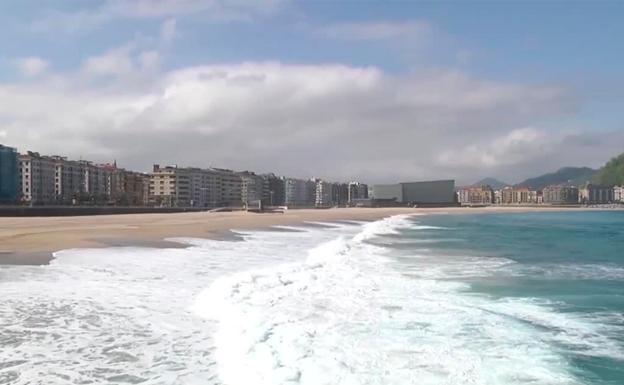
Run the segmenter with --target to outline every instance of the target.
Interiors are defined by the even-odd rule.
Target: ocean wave
[[[365,242],[383,234],[393,234],[413,225],[406,216],[392,218],[364,225],[360,232],[350,237],[343,236],[311,249],[305,262],[286,264],[220,278],[199,295],[193,307],[196,314],[216,321],[219,325],[215,337],[219,377],[227,384],[433,384],[579,384],[562,356],[535,326],[518,316],[494,307],[491,299],[465,293],[465,284],[439,279],[440,275],[422,276],[418,279],[409,278],[393,268],[389,249]],[[552,311],[544,306],[543,312]]]

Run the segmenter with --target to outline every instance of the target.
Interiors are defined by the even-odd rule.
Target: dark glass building
[[[19,196],[19,155],[15,148],[0,145],[0,204],[17,203]]]

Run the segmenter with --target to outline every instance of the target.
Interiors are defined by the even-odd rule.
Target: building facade
[[[579,190],[576,186],[558,185],[552,185],[545,187],[542,191],[543,203],[546,204],[562,205],[563,204],[577,204],[579,201]]]
[[[18,202],[20,195],[20,172],[19,174],[20,162],[19,155],[15,148],[0,145],[0,204],[14,204]]]
[[[237,207],[242,206],[242,181],[240,176],[230,170],[212,168],[208,169],[190,168],[180,168],[176,166],[161,167],[154,164],[153,171],[150,176],[149,201],[151,205],[163,207],[200,207],[209,208],[230,206]]]
[[[320,180],[316,180],[315,201],[315,207],[331,207],[334,203],[332,197],[333,188],[333,184],[319,179]]]
[[[268,182],[268,197],[267,204],[271,206],[281,206],[285,205],[285,178],[277,176],[273,174],[267,174],[266,178]]]
[[[55,185],[56,162],[54,158],[40,155],[39,153],[30,152],[19,156],[19,169],[21,192],[21,196],[20,200],[22,204],[34,206],[43,205],[53,205],[57,203]]]
[[[472,187],[460,188],[458,191],[458,202],[463,205],[487,205],[495,203],[495,195],[493,189],[489,186],[484,186]]]
[[[332,201],[334,205],[345,206],[349,203],[349,185],[345,183],[332,183]]]
[[[241,180],[241,198],[244,206],[249,207],[257,202],[261,202],[266,205],[269,204],[270,197],[269,190],[269,178],[247,171],[237,173]]]
[[[624,186],[615,186],[613,189],[613,198],[614,202],[623,203],[624,203]]]
[[[455,188],[455,184],[454,180],[440,180],[436,181],[409,182],[390,185],[373,185],[373,199],[378,200],[394,200],[398,203],[420,205],[445,205],[454,204],[456,200]]]
[[[357,200],[368,199],[369,196],[368,193],[369,188],[368,185],[358,182],[350,182],[348,185],[348,201],[350,204],[355,202]]]
[[[289,207],[311,207],[315,205],[316,197],[316,182],[312,180],[305,180],[293,178],[284,178],[284,185],[285,195],[284,204]]]
[[[501,190],[500,199],[502,204],[538,204],[538,193],[536,190],[532,190],[526,187],[506,187]]]
[[[603,186],[594,184],[588,183],[579,190],[579,203],[584,204],[606,204],[614,202],[614,191],[612,187]]]

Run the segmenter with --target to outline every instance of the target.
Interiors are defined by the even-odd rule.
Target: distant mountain
[[[494,190],[502,189],[504,187],[510,185],[506,183],[501,181],[494,178],[489,177],[481,180],[473,184],[472,186],[482,186],[487,185],[491,186]]]
[[[546,174],[536,177],[527,179],[515,185],[520,186],[529,187],[533,189],[540,190],[549,185],[560,184],[580,185],[587,181],[593,180],[597,172],[598,171],[587,167],[564,167],[555,172]]]
[[[612,185],[617,185],[619,186],[624,185],[624,153],[608,161],[595,175],[592,181],[599,184],[611,186]]]

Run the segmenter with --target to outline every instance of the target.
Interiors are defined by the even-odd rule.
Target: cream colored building
[[[21,202],[30,205],[52,205],[56,203],[55,176],[56,168],[55,159],[51,157],[42,156],[38,153],[32,152],[19,156],[19,169],[21,192]]]
[[[240,176],[230,170],[212,168],[208,169],[192,168],[180,168],[176,166],[170,166],[162,167],[154,165],[153,171],[150,176],[149,201],[151,205],[166,207],[204,207],[209,208],[227,206],[242,206],[242,200],[241,193],[242,189]]]

